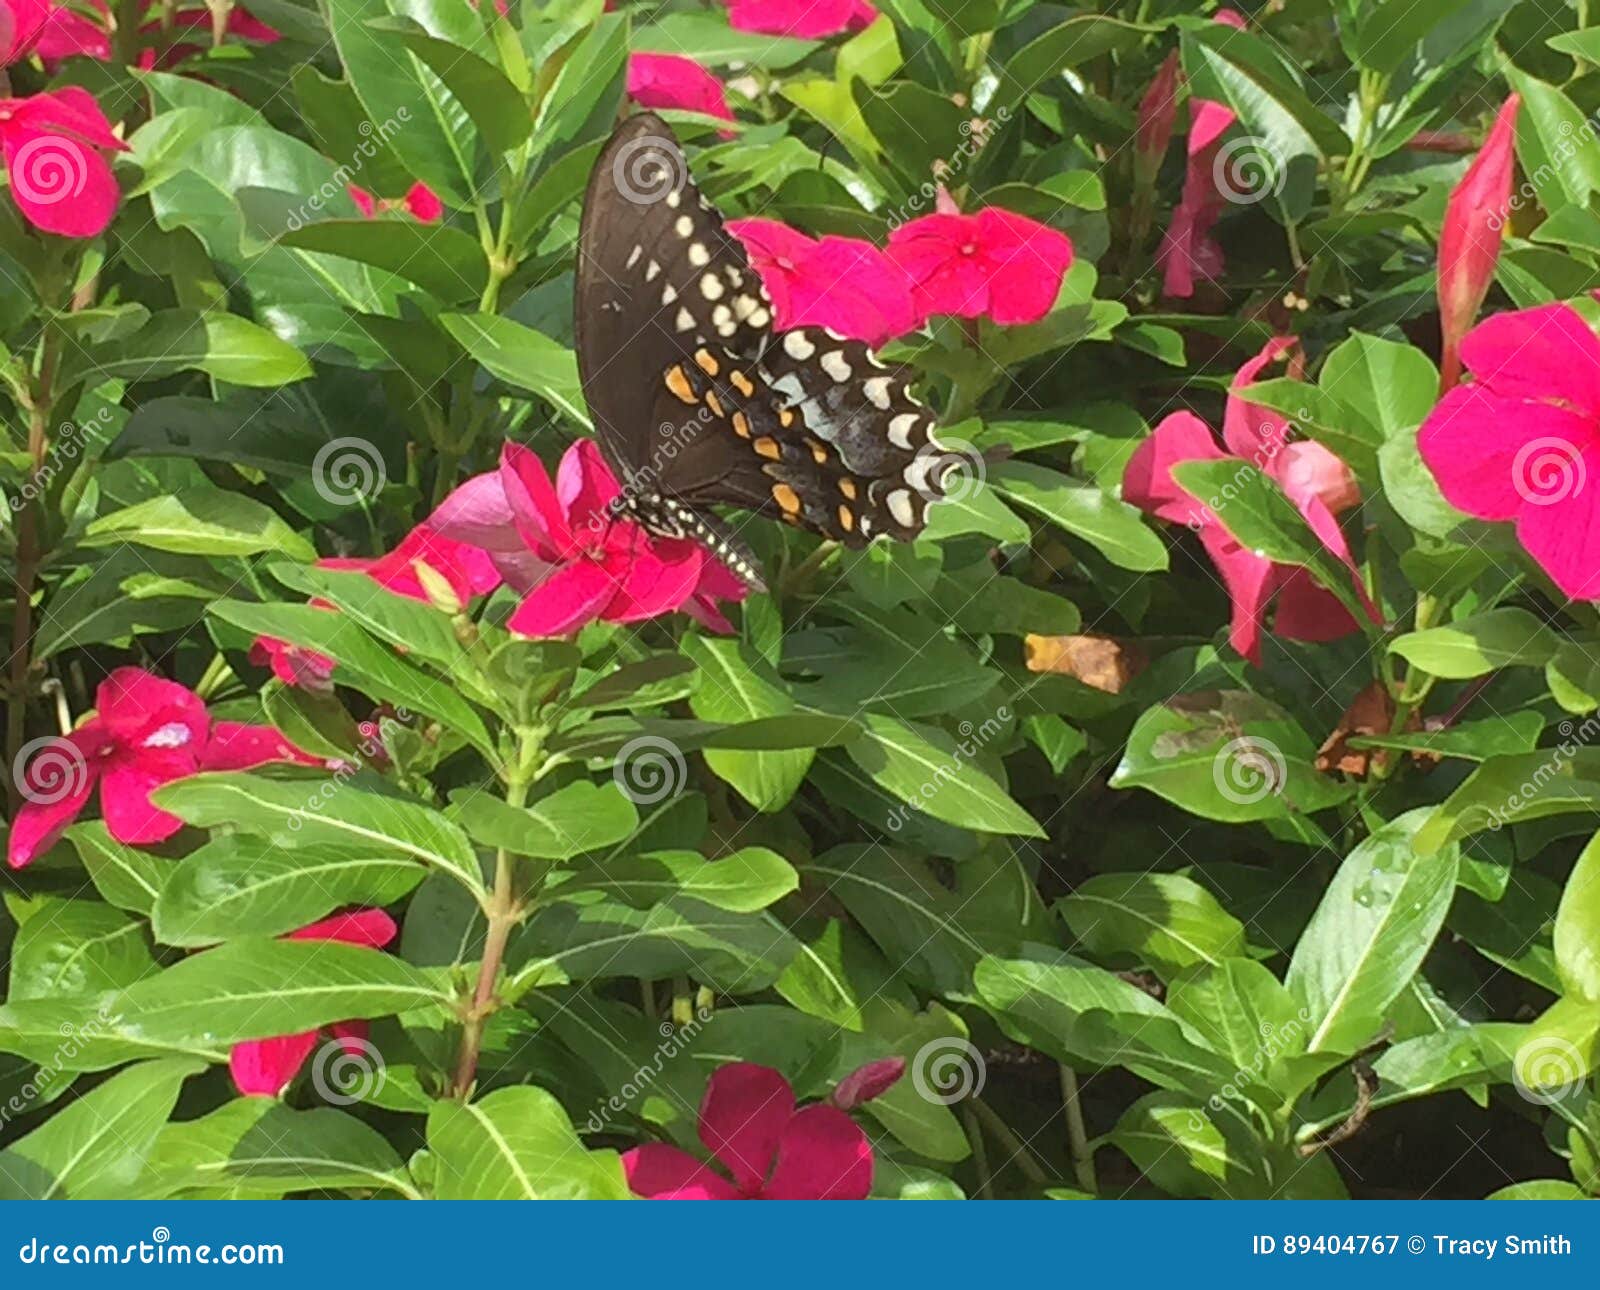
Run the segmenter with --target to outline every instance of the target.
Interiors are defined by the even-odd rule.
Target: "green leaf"
[[[445,816],[411,799],[368,792],[352,784],[335,785],[334,780],[276,779],[242,772],[201,774],[160,787],[153,798],[160,807],[199,827],[228,826],[258,835],[283,847],[296,848],[324,844],[380,855],[392,852],[445,872],[475,894],[486,895],[477,856],[466,834]],[[333,786],[337,790],[324,802],[323,787]]]
[[[1492,757],[1475,770],[1435,811],[1413,842],[1419,852],[1426,854],[1485,829],[1498,830],[1511,823],[1562,814],[1600,812],[1600,757],[1579,746],[1566,756],[1567,748],[1538,751],[1523,755]]]
[[[1037,823],[997,782],[975,764],[954,737],[937,727],[901,721],[877,714],[865,714],[860,721],[866,730],[846,748],[852,761],[882,787],[915,810],[919,809],[937,819],[975,831],[1041,837],[1046,835]]]
[[[112,839],[102,821],[92,821],[73,825],[66,833],[96,888],[105,900],[119,908],[148,917],[163,886],[177,863],[145,850],[128,846]]]
[[[764,660],[737,639],[696,637],[686,638],[681,647],[698,668],[695,690],[690,700],[691,711],[701,720],[730,724],[791,714],[797,705]],[[787,805],[801,785],[815,755],[815,749],[759,752],[708,749],[704,754],[707,765],[759,811],[775,812]]]
[[[73,376],[98,380],[117,378],[136,381],[156,379],[194,368],[232,385],[274,387],[310,377],[314,372],[303,353],[268,330],[241,317],[223,312],[174,309],[156,312],[135,335],[96,348],[90,359],[80,359],[69,365]]]
[[[432,717],[465,737],[495,763],[495,748],[481,717],[456,690],[398,655],[388,645],[375,642],[358,623],[343,615],[308,605],[266,604],[222,599],[208,606],[208,612],[248,633],[278,638],[335,659],[334,681],[351,685],[376,699],[389,701],[405,713],[416,712]]]
[[[1077,14],[1050,28],[1024,45],[1006,62],[988,109],[992,114],[1002,108],[1014,112],[1027,96],[1061,76],[1063,72],[1099,56],[1131,48],[1143,38],[1148,28],[1102,14]]]
[[[590,425],[573,351],[533,329],[506,318],[481,314],[447,313],[439,316],[439,323],[490,373],[510,386],[544,398],[587,429]]]
[[[1140,512],[1129,504],[1110,497],[1095,486],[1027,462],[1007,461],[990,470],[990,484],[1003,496],[1057,524],[1096,547],[1109,560],[1120,567],[1142,572],[1166,569],[1168,565],[1167,549],[1161,539],[1144,523]]]
[[[1182,1096],[1164,1092],[1147,1093],[1126,1110],[1109,1137],[1155,1186],[1171,1196],[1182,1198],[1224,1199],[1267,1198],[1275,1191],[1259,1157],[1232,1147],[1218,1122],[1221,1113]]]
[[[348,258],[394,274],[420,286],[446,304],[478,299],[488,278],[488,266],[481,246],[470,235],[449,226],[431,226],[409,218],[375,221],[359,218],[322,220],[294,227],[277,238],[281,245]]]
[[[1132,955],[1139,963],[1172,973],[1198,963],[1217,965],[1227,958],[1242,955],[1245,949],[1244,925],[1225,911],[1210,892],[1182,875],[1157,873],[1119,874],[1100,874],[1080,884],[1059,903],[1060,912],[1084,949],[1093,956]]]
[[[9,1145],[7,1154],[27,1161],[41,1169],[49,1183],[37,1189],[24,1188],[29,1199],[115,1199],[135,1195],[132,1185],[143,1169],[146,1155],[172,1111],[184,1081],[204,1069],[204,1063],[184,1058],[141,1063],[118,1073],[60,1111],[46,1123]],[[0,1186],[0,1194],[11,1194],[12,1186]]]
[[[597,861],[551,889],[552,898],[566,899],[584,892],[600,891],[637,908],[646,909],[675,895],[690,897],[716,908],[741,913],[756,913],[798,888],[799,878],[790,862],[764,847],[746,847],[714,860],[694,851],[664,851]]]
[[[1184,29],[1181,38],[1183,64],[1193,96],[1220,101],[1233,110],[1248,132],[1261,139],[1281,170],[1297,156],[1343,156],[1349,152],[1351,144],[1336,122],[1309,98],[1268,43],[1253,34],[1221,24],[1205,24]]]
[[[1554,944],[1557,970],[1566,992],[1593,1003],[1600,1004],[1600,833],[1582,851],[1567,880],[1555,919]]]
[[[501,69],[460,44],[429,35],[408,18],[374,23],[379,30],[392,31],[442,82],[466,112],[492,152],[504,154],[520,147],[531,135],[534,121],[527,101]]]
[[[89,525],[82,542],[89,547],[129,543],[178,554],[217,556],[248,556],[270,551],[303,560],[315,559],[315,548],[268,507],[247,497],[210,488],[196,488],[149,499],[98,518]]]
[[[152,933],[164,944],[187,947],[202,946],[247,935],[271,936],[297,930],[344,906],[382,907],[401,899],[423,879],[427,871],[413,859],[361,848],[327,845],[286,847],[265,838],[234,835],[218,837],[185,858],[162,890],[152,912]]]
[[[747,64],[770,70],[782,70],[800,61],[820,46],[817,41],[736,30],[719,14],[697,11],[665,12],[635,33],[632,48],[635,52],[662,53],[680,55],[691,49],[696,61],[706,66],[724,66],[730,64]],[[837,58],[842,64],[852,41],[847,41],[840,49]]]
[[[640,824],[636,807],[614,781],[600,785],[579,779],[523,807],[516,807],[479,789],[455,789],[447,815],[482,846],[505,849],[518,856],[562,861],[621,842],[631,836]]]
[[[1524,174],[1552,177],[1570,204],[1586,207],[1592,194],[1600,190],[1600,142],[1589,127],[1586,116],[1563,91],[1519,69],[1514,63],[1506,62],[1505,73],[1514,90],[1521,95],[1522,102],[1517,121],[1517,152]],[[1564,204],[1547,198],[1540,203],[1549,209]]]
[[[102,902],[41,895],[32,900],[10,950],[10,987],[8,997],[10,1001],[94,994],[130,985],[156,969],[141,922]]]
[[[1347,798],[1350,789],[1314,771],[1315,745],[1295,721],[1275,705],[1246,691],[1226,690],[1183,695],[1144,711],[1129,734],[1123,757],[1109,781],[1113,788],[1142,787],[1201,817],[1233,823],[1311,814]]]
[[[155,1199],[182,1193],[261,1195],[316,1191],[351,1190],[364,1194],[374,1189],[420,1199],[396,1151],[376,1129],[347,1113],[327,1106],[299,1111],[268,1098],[246,1097],[230,1101],[198,1119],[168,1125],[159,1133],[138,1188],[140,1197]]]
[[[1543,667],[1554,657],[1558,641],[1551,629],[1528,611],[1518,608],[1501,608],[1468,617],[1447,625],[1401,636],[1392,641],[1389,649],[1425,671],[1452,681],[1474,678],[1503,667],[1516,666]]]
[[[630,1196],[615,1152],[587,1152],[557,1099],[541,1088],[525,1085],[497,1090],[471,1103],[438,1102],[428,1115],[427,1140],[435,1169],[435,1195],[442,1200],[525,1200],[626,1199]]]
[[[407,654],[423,658],[455,677],[470,672],[467,653],[455,634],[448,615],[431,604],[403,596],[383,587],[364,571],[330,569],[278,563],[270,567],[273,577],[293,590],[305,593],[308,598],[323,600],[375,636]]]
[[[1419,855],[1411,843],[1429,813],[1421,807],[1396,818],[1363,841],[1341,865],[1295,949],[1286,978],[1287,987],[1310,1011],[1313,1027],[1307,1049],[1354,1053],[1380,1032],[1388,1009],[1410,982],[1437,935],[1455,892],[1460,851],[1452,845],[1429,855]]]
[[[1438,372],[1429,358],[1416,347],[1354,331],[1329,354],[1319,375],[1319,388],[1353,410],[1361,420],[1388,437],[1420,424],[1431,410],[1438,396]]]
[[[478,137],[467,111],[411,52],[398,48],[393,34],[380,30],[374,21],[389,18],[403,6],[396,0],[328,0],[328,24],[347,77],[373,123],[414,176],[429,184],[453,206],[463,206],[474,195]],[[427,16],[432,34],[470,44],[466,22],[477,23],[477,16],[468,10],[454,16],[455,31],[444,29],[442,7],[404,8],[407,13]]]

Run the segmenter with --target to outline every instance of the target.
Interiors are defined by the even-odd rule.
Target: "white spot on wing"
[[[870,403],[877,409],[887,411],[891,406],[891,398],[889,389],[892,379],[888,377],[876,377],[866,381],[863,386],[863,392]]]
[[[888,495],[887,502],[890,513],[898,524],[905,528],[913,528],[915,521],[915,510],[910,492],[906,489],[896,489]]]
[[[720,279],[714,274],[708,273],[702,276],[700,283],[702,295],[709,301],[715,301],[721,297],[724,289]]]
[[[825,354],[820,361],[821,366],[828,376],[838,383],[848,382],[851,377],[852,370],[841,350],[834,350]]]
[[[635,245],[625,263],[625,268],[632,269],[637,263],[642,255],[642,245]]]
[[[678,218],[674,225],[675,232],[681,237],[687,238],[692,234],[694,227],[693,219],[686,214]]]
[[[907,450],[912,449],[911,433],[920,420],[916,413],[903,413],[891,419],[888,430],[889,440],[897,447]]]
[[[649,261],[646,269],[645,278],[646,282],[651,282],[661,273],[661,267],[657,261],[653,259]]]
[[[675,320],[675,327],[678,332],[686,332],[693,329],[695,324],[694,318],[686,308],[680,307]]]
[[[709,263],[710,256],[704,245],[698,241],[690,245],[688,252],[688,258],[691,265],[695,267],[702,267]]]
[[[797,361],[804,361],[812,357],[815,352],[815,347],[803,331],[791,331],[784,336],[784,348],[787,355]]]
[[[677,293],[674,287],[669,283],[664,288],[662,293],[661,302],[663,307],[669,305],[675,301],[677,297]]]

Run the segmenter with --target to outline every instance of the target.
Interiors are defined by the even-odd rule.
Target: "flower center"
[[[778,267],[787,272],[794,272],[796,267],[794,262],[787,257],[779,256],[776,261]]]
[[[977,251],[976,243],[970,241],[962,245],[961,250],[962,254],[969,257],[975,255]]]

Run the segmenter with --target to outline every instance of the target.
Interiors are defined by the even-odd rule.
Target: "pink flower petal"
[[[235,1044],[230,1052],[229,1067],[234,1082],[241,1094],[276,1097],[281,1095],[298,1073],[317,1046],[320,1032],[313,1030],[297,1034]]]
[[[1219,573],[1232,603],[1229,641],[1234,650],[1257,666],[1261,665],[1260,637],[1263,629],[1267,604],[1282,579],[1283,569],[1243,547],[1218,523],[1201,531],[1201,540]]]
[[[724,1200],[741,1198],[738,1190],[706,1165],[678,1148],[667,1144],[651,1143],[626,1151],[621,1158],[629,1187],[635,1194],[648,1199],[675,1200]]]
[[[184,827],[181,819],[154,806],[148,798],[152,790],[196,771],[194,754],[159,757],[147,755],[134,760],[123,756],[112,762],[103,773],[100,784],[101,813],[108,830],[117,841],[133,845],[148,845],[167,839]]]
[[[102,767],[102,754],[109,738],[98,721],[93,721],[37,751],[26,766],[20,787],[23,800],[11,822],[7,846],[7,860],[11,868],[21,869],[49,850],[86,807]]]
[[[581,439],[572,444],[564,454],[559,466],[555,484],[556,493],[577,543],[590,546],[593,540],[585,536],[584,529],[592,533],[600,526],[610,522],[609,505],[621,492],[620,486],[593,440]]]
[[[97,687],[96,704],[100,721],[111,738],[126,749],[142,746],[155,736],[163,746],[197,748],[203,743],[210,723],[202,699],[188,688],[133,666],[114,669]]]
[[[736,30],[809,39],[822,38],[870,24],[876,13],[872,6],[856,0],[730,0],[730,25]]]
[[[770,1200],[864,1200],[871,1191],[874,1161],[871,1147],[863,1131],[843,1111],[829,1105],[813,1105],[796,1112],[785,1125],[777,1148],[776,1163],[762,1196]]]
[[[706,558],[702,549],[692,543],[672,544],[687,548],[681,554],[667,550],[669,543],[661,542],[654,545],[642,545],[623,567],[620,586],[615,596],[601,613],[606,621],[626,623],[645,620],[682,608],[694,594],[700,580],[703,563]],[[666,559],[665,555],[678,555],[677,559]]]
[[[304,764],[321,764],[321,760],[296,748],[273,726],[223,721],[216,721],[198,759],[198,770],[203,771],[243,770],[273,762],[290,762]]]
[[[692,111],[730,121],[734,120],[721,83],[710,71],[692,59],[674,54],[633,53],[628,60],[626,90],[629,97],[642,106],[654,109],[678,109]],[[732,137],[732,132],[722,132],[724,137]]]
[[[1501,396],[1563,403],[1593,418],[1600,419],[1600,341],[1581,316],[1569,305],[1559,303],[1493,315],[1471,331],[1462,342],[1462,358],[1475,377]]]
[[[753,1193],[761,1189],[773,1164],[779,1142],[794,1111],[794,1094],[787,1080],[775,1069],[750,1063],[739,1062],[722,1065],[712,1074],[700,1109],[698,1134],[709,1151],[727,1168],[742,1191]]]
[[[1234,377],[1225,409],[1223,432],[1224,443],[1233,454],[1264,470],[1284,447],[1289,423],[1282,414],[1260,405],[1249,403],[1239,393],[1260,378],[1263,370],[1276,363],[1298,343],[1294,337],[1280,336],[1269,340],[1262,350],[1241,366]]]
[[[508,441],[502,448],[500,471],[503,493],[513,521],[526,546],[542,559],[564,559],[573,549],[573,537],[567,522],[567,511],[558,498],[557,491],[542,461],[531,450],[520,444]]]
[[[1600,431],[1593,419],[1551,403],[1501,397],[1486,385],[1472,383],[1451,389],[1428,416],[1418,433],[1418,450],[1449,503],[1478,518],[1500,521],[1515,519],[1528,498],[1547,498],[1560,488],[1561,470],[1576,471]]]
[[[999,325],[1017,325],[1040,321],[1053,307],[1073,258],[1073,245],[1066,235],[1042,223],[997,207],[986,207],[976,217],[982,253],[990,275],[990,318]]]
[[[531,637],[565,636],[598,617],[617,591],[619,583],[600,564],[587,560],[580,560],[572,564],[559,568],[530,591],[508,621],[508,629],[515,634]]]
[[[382,909],[359,909],[336,914],[288,934],[283,939],[304,940],[328,940],[381,949],[390,943],[399,932],[392,918]]]
[[[1122,490],[1124,500],[1157,517],[1198,529],[1216,521],[1206,507],[1181,488],[1171,474],[1171,466],[1194,460],[1221,460],[1224,456],[1208,426],[1192,413],[1179,412],[1168,415],[1139,446],[1130,458],[1124,471]]]
[[[1600,512],[1595,503],[1600,494],[1600,452],[1589,450],[1583,463],[1587,484],[1555,504],[1524,506],[1516,521],[1517,538],[1565,595],[1577,600],[1600,600]]]
[[[443,219],[444,209],[442,201],[432,189],[425,183],[418,181],[409,188],[402,200],[404,206],[413,217],[424,223],[436,223]]]

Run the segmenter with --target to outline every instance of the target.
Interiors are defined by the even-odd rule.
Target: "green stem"
[[[968,1102],[982,1123],[1010,1154],[1010,1158],[1031,1181],[1042,1188],[1050,1183],[1050,1176],[1026,1142],[1009,1126],[999,1114],[979,1097],[973,1095]]]
[[[514,855],[502,846],[496,853],[494,885],[484,909],[488,924],[482,958],[471,1005],[465,1017],[454,1084],[455,1095],[463,1101],[469,1096],[475,1081],[486,1021],[496,1008],[495,991],[510,935],[520,916],[514,881]],[[506,800],[509,805],[519,808],[525,803],[530,782],[520,764],[508,785]]]
[[[1060,1080],[1068,1132],[1070,1153],[1075,1177],[1081,1190],[1092,1194],[1098,1193],[1092,1150],[1089,1145],[1076,1074],[1069,1066],[1062,1064],[1060,1068]]]
[[[993,1199],[993,1187],[986,1147],[977,1116],[970,1103],[962,1105],[961,1115],[978,1177],[977,1194],[982,1198]]]

